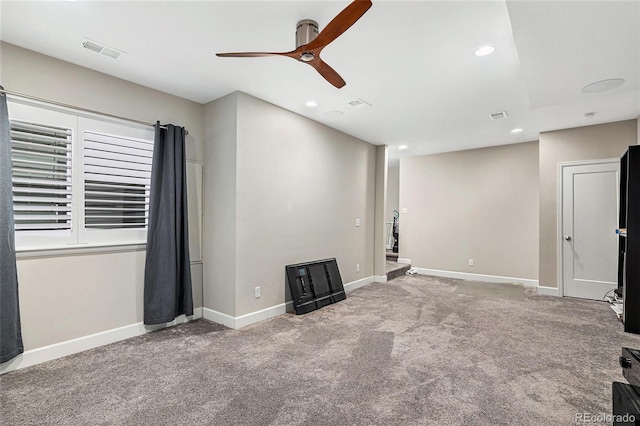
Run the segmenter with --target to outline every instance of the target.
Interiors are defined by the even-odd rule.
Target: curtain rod
[[[154,127],[155,123],[151,124],[147,122],[142,121],[129,118],[106,113],[85,108],[63,103],[21,93],[6,90],[0,87],[0,92],[8,95],[36,101],[50,104],[83,112],[105,116],[116,119],[127,121],[152,127]],[[161,125],[160,128],[166,129],[166,126]],[[185,128],[185,134],[188,135],[189,133]]]

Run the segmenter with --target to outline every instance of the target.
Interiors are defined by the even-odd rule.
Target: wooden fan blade
[[[216,56],[221,57],[256,57],[277,56],[288,56],[289,52],[283,53],[285,52],[239,52],[235,53],[216,53]]]
[[[341,88],[347,84],[338,73],[331,67],[321,59],[319,57],[312,62],[308,62],[308,64],[315,68],[327,81],[337,88]]]
[[[316,38],[305,46],[305,50],[310,50],[321,49],[333,41],[342,34],[364,15],[364,14],[372,5],[371,0],[355,0],[335,17],[320,33]]]

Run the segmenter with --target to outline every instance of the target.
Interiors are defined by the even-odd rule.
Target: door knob
[[[566,236],[564,237],[566,241],[570,241],[572,240],[571,236]]]

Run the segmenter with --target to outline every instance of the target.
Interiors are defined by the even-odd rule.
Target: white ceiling
[[[310,67],[287,58],[217,58],[215,52],[252,51],[287,51],[295,49],[295,24],[302,19],[315,19],[322,29],[350,1],[101,1],[0,1],[0,40],[204,104],[238,89],[372,143],[389,145],[392,161],[402,157],[537,140],[539,132],[635,118],[640,115],[640,1],[442,1],[407,1],[373,0],[373,6],[359,21],[323,51],[322,56],[348,83],[343,89],[335,89]],[[615,90],[585,95],[580,89],[587,84],[609,78],[623,78],[627,82]],[[84,37],[126,52],[117,61],[82,48]],[[472,55],[476,47],[489,43],[496,46],[496,53],[485,58]],[[373,105],[360,110],[347,103],[360,98]],[[507,111],[507,119],[491,121],[488,114],[497,111]],[[324,113],[336,110],[345,112],[341,118],[330,118]],[[320,105],[311,109],[303,104],[312,99]],[[525,130],[519,134],[509,133],[516,126]],[[586,112],[596,112],[594,118],[584,118]],[[397,150],[402,143],[410,147],[404,151]]]

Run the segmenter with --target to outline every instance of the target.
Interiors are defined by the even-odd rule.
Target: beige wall
[[[399,253],[401,258],[410,258],[413,267],[458,272],[537,280],[538,263],[538,142],[527,143],[400,159],[400,209],[407,208],[409,213],[400,215]],[[468,259],[474,259],[475,266],[468,266]]]
[[[385,237],[385,221],[387,206],[388,163],[388,146],[384,145],[376,146],[375,192],[374,235],[374,272],[377,281],[382,281],[386,282],[386,260]]]
[[[142,279],[144,275],[145,254],[144,250],[129,252],[102,254],[81,254],[68,256],[18,259],[18,271],[22,328],[25,350],[28,350],[140,322],[143,318],[142,305],[143,290]]]
[[[205,105],[204,109],[205,139],[207,143],[204,150],[206,166],[204,172],[204,230],[203,234],[204,252],[204,272],[205,282],[203,289],[204,307],[233,316],[235,316],[236,283],[236,225],[237,123],[238,97],[235,93]]]
[[[558,206],[558,163],[576,161],[612,158],[618,158],[623,155],[629,145],[637,144],[637,119],[625,121],[563,130],[540,133],[540,162],[539,166],[540,186],[540,220],[539,224],[540,236],[539,248],[540,256],[539,285],[549,287],[557,287],[557,264],[558,258],[557,247],[558,237],[557,228]]]
[[[392,222],[394,217],[393,212],[395,210],[400,211],[399,206],[399,167],[389,167],[388,172],[387,197],[387,208],[386,221]]]
[[[29,258],[19,255],[18,270],[23,336],[26,350],[32,349],[139,322],[143,319],[141,298],[144,272],[144,251],[93,253]],[[1,84],[9,90],[129,118],[153,123],[158,120],[185,126],[189,131],[187,146],[189,159],[202,161],[203,122],[201,105],[5,43],[0,43]],[[202,276],[201,265],[193,265],[194,306],[202,306]]]
[[[205,111],[222,108],[221,119],[230,130],[225,135],[208,137],[205,146],[205,160],[208,165],[215,155],[223,156],[217,161],[235,163],[227,172],[231,178],[235,175],[235,206],[224,204],[232,201],[230,196],[212,194],[208,187],[215,178],[209,167],[205,167],[205,186],[207,207],[219,203],[229,210],[228,215],[235,218],[235,235],[228,231],[219,245],[232,251],[232,260],[216,258],[206,247],[215,247],[209,237],[205,238],[205,307],[233,316],[238,316],[285,303],[285,265],[336,256],[344,283],[373,276],[374,199],[375,195],[375,147],[338,131],[237,91],[229,97],[206,106]],[[235,263],[235,305],[223,306],[216,301],[228,284],[218,282],[224,277],[213,274],[216,267],[225,267],[222,262]],[[235,151],[231,144],[234,122],[238,125]],[[215,148],[222,138],[231,145],[224,151]],[[205,127],[217,125],[206,112]],[[254,289],[261,286],[261,298],[254,298]],[[361,227],[354,226],[356,218],[361,219]],[[207,218],[205,230],[213,226]],[[238,118],[233,118],[234,107]],[[234,272],[229,271],[227,276],[232,277]],[[359,262],[360,272],[355,272]]]

